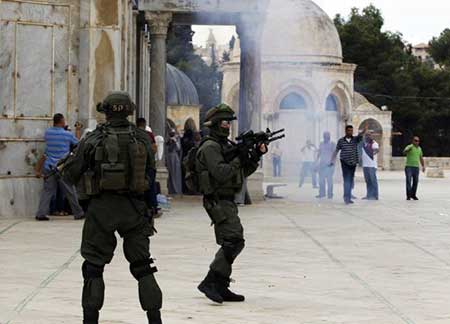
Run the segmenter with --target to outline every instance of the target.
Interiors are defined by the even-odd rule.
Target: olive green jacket
[[[249,161],[243,164],[238,156],[228,162],[223,153],[231,144],[210,136],[204,139],[198,151],[197,156],[196,167],[199,178],[200,189],[203,194],[208,195],[214,194],[221,195],[233,195],[241,191],[244,179],[256,171],[258,167],[258,163]]]
[[[83,139],[80,142],[73,155],[69,158],[65,164],[62,172],[64,180],[68,183],[75,185],[81,180],[82,176],[89,168],[94,166],[95,149],[102,141],[104,134],[104,128],[111,128],[118,129],[131,127],[135,129],[137,141],[144,143],[148,154],[146,167],[148,172],[150,168],[155,169],[155,157],[151,147],[151,144],[149,136],[146,131],[138,128],[127,120],[122,119],[118,120],[114,120],[114,119],[103,124],[98,125],[96,129],[90,133]]]

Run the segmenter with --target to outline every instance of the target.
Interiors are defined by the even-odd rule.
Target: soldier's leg
[[[147,312],[148,319],[150,324],[158,324],[162,323],[160,315],[160,310],[162,306],[162,292],[155,278],[154,274],[157,270],[153,264],[153,260],[150,255],[149,246],[149,238],[152,230],[149,225],[148,221],[144,221],[142,225],[124,234],[124,242],[123,247],[125,256],[130,264],[130,270],[133,276],[138,282],[139,298],[142,309]]]
[[[110,262],[113,256],[113,253],[117,243],[114,232],[106,232],[100,225],[95,216],[91,214],[86,220],[83,229],[81,249],[81,254],[85,260],[82,266],[82,270],[84,281],[82,296],[83,318],[84,316],[83,324],[98,324],[99,312],[103,305],[105,287],[103,277],[104,266]],[[92,207],[90,211],[92,213]]]
[[[228,288],[230,284],[232,270],[232,266],[235,260],[245,247],[244,232],[238,213],[237,207],[233,202],[225,201],[221,201],[223,211],[226,216],[226,220],[218,224],[215,224],[216,241],[221,247],[216,254],[214,259],[210,266],[210,272],[216,281],[219,293],[222,297],[224,301],[244,301],[244,296],[233,294]]]

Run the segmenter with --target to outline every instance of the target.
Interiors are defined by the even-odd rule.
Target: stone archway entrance
[[[383,134],[383,129],[381,124],[376,120],[372,118],[367,118],[369,119],[366,119],[361,123],[359,127],[359,131],[365,130],[364,129],[367,123],[368,124],[368,128],[372,133],[373,139],[379,144],[380,150],[379,148],[378,159],[378,166],[380,167],[384,167],[383,160],[384,155]]]
[[[148,118],[155,133],[159,135],[165,133],[166,106],[165,89],[166,41],[169,24],[190,25],[235,25],[240,38],[241,48],[241,63],[239,101],[239,131],[244,131],[250,128],[261,129],[261,66],[260,40],[265,10],[268,0],[223,1],[217,0],[197,0],[193,1],[175,0],[140,0],[138,6],[139,10],[145,12],[145,19],[149,26],[151,48],[150,53],[150,64],[151,68],[150,83],[150,110]]]

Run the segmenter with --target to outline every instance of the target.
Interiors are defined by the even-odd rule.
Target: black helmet
[[[217,106],[210,109],[206,114],[204,125],[204,126],[209,127],[210,127],[219,122],[223,120],[227,120],[229,121],[236,120],[235,112],[227,105],[223,103]]]
[[[128,116],[133,114],[136,107],[128,93],[123,91],[111,91],[102,102],[97,105],[97,111],[105,114],[108,116],[113,117],[125,118]]]

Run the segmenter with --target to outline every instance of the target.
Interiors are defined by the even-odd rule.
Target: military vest
[[[204,138],[197,153],[197,161],[196,166],[200,192],[205,195],[218,195],[231,196],[241,191],[242,189],[244,178],[243,170],[241,169],[229,180],[224,182],[220,182],[212,176],[210,170],[206,167],[205,154],[202,153],[209,148],[207,146],[216,145],[220,145],[221,151],[220,153],[225,160],[225,152],[229,144],[221,143],[212,137],[209,136]]]
[[[84,176],[85,189],[87,195],[95,195],[105,191],[113,191],[119,193],[142,193],[148,189],[148,182],[146,176],[147,161],[149,154],[146,145],[136,137],[136,129],[134,125],[122,127],[112,127],[107,125],[101,128],[101,135],[95,144],[90,157],[90,166]]]

